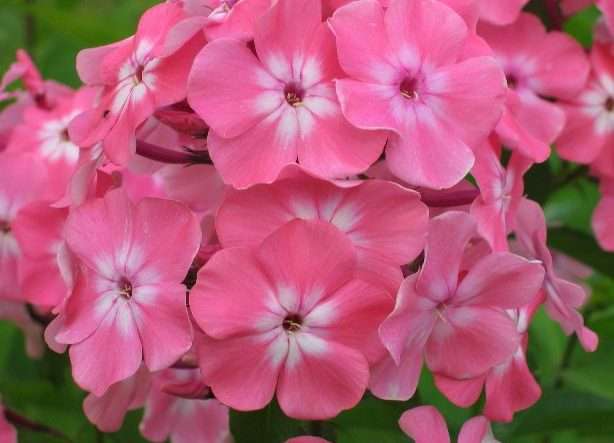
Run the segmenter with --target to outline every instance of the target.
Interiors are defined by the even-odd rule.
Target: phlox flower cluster
[[[254,411],[276,401],[288,418],[324,421],[356,406],[368,392],[387,401],[412,399],[422,371],[431,371],[437,388],[456,406],[471,407],[484,394],[482,413],[465,423],[458,438],[459,443],[495,442],[490,422],[508,422],[539,399],[542,391],[526,361],[532,317],[541,306],[567,335],[576,334],[585,351],[595,351],[599,337],[585,325],[580,310],[589,294],[560,264],[547,245],[547,225],[541,205],[525,197],[523,177],[533,165],[549,159],[553,145],[561,158],[585,165],[600,183],[602,198],[592,220],[596,237],[605,250],[614,250],[614,36],[614,1],[596,1],[603,13],[589,54],[570,35],[546,27],[537,16],[522,10],[528,0],[169,0],[144,11],[134,35],[117,42],[79,52],[75,65],[83,84],[78,91],[44,78],[23,50],[0,82],[0,100],[7,102],[0,114],[0,318],[13,320],[26,333],[29,356],[39,357],[46,346],[68,357],[75,383],[89,394],[82,405],[87,418],[103,432],[118,431],[128,410],[145,408],[140,433],[150,441],[230,443],[229,411]],[[418,443],[450,443],[446,422],[434,406],[421,405],[400,416],[399,427]],[[0,442],[16,442],[15,429],[0,419]],[[561,1],[561,14],[571,14],[593,1]],[[287,443],[322,443],[322,436],[298,436]]]

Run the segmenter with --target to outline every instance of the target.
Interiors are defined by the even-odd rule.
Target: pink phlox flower
[[[519,207],[515,224],[515,232],[523,254],[531,259],[540,261],[546,273],[542,288],[545,295],[545,305],[546,311],[551,318],[559,323],[567,335],[575,332],[584,349],[592,352],[597,348],[598,338],[596,334],[584,325],[584,321],[579,309],[586,301],[587,295],[581,286],[559,277],[554,269],[552,256],[546,244],[547,228],[543,211],[538,203],[524,198]]]
[[[506,167],[502,165],[499,159],[501,155],[501,147],[496,137],[491,137],[490,141],[476,148],[476,161],[472,173],[480,188],[480,196],[472,203],[471,212],[476,221],[480,235],[487,240],[494,251],[503,251],[508,250],[507,236],[511,229],[511,223],[514,219],[516,210],[524,191],[523,176],[533,163],[518,152],[513,152]]]
[[[537,16],[523,12],[514,23],[503,27],[482,23],[478,25],[478,34],[483,37],[492,49],[507,78],[508,89],[503,116],[497,127],[497,132],[504,145],[516,150],[535,162],[543,162],[550,154],[550,144],[554,142],[563,129],[565,122],[565,115],[558,105],[543,98],[564,99],[572,97],[583,88],[589,74],[589,64],[582,48],[572,37],[559,31],[548,32]]]
[[[204,443],[233,443],[229,427],[229,408],[213,398],[203,399],[210,393],[206,390],[202,392],[201,398],[188,398],[172,395],[169,387],[202,385],[202,377],[198,369],[169,369],[159,373],[154,376],[152,388],[147,398],[144,415],[139,428],[144,437],[153,442],[162,442],[169,438],[171,443],[192,443],[196,441]]]
[[[275,393],[282,410],[290,417],[302,419],[321,419],[333,417],[343,410],[353,408],[362,398],[369,380],[369,364],[384,355],[377,336],[377,327],[393,306],[391,298],[386,291],[357,279],[355,275],[356,253],[349,239],[327,222],[295,220],[284,225],[270,235],[258,246],[225,248],[214,255],[199,272],[197,284],[191,291],[190,306],[196,322],[206,334],[199,348],[200,365],[204,378],[220,401],[236,410],[253,410],[262,408],[271,401]]]
[[[170,366],[192,346],[192,330],[186,306],[186,288],[182,283],[200,246],[201,234],[198,221],[190,210],[178,202],[153,198],[145,198],[136,204],[132,203],[120,188],[108,192],[103,198],[89,201],[71,212],[65,226],[65,239],[80,268],[75,280],[73,291],[53,325],[57,322],[55,340],[59,343],[68,344],[74,379],[80,386],[100,397],[113,384],[131,376],[137,371],[143,359],[148,370],[157,371]]]
[[[406,400],[414,394],[423,362],[435,374],[461,380],[479,377],[511,357],[518,349],[520,338],[515,321],[508,315],[507,310],[520,308],[528,303],[537,293],[543,282],[544,272],[540,265],[508,252],[493,252],[471,261],[465,261],[465,265],[472,263],[469,270],[462,269],[464,253],[469,243],[476,235],[476,223],[467,213],[451,211],[430,220],[424,263],[420,271],[406,278],[399,289],[395,308],[378,329],[380,336],[391,357],[383,360],[375,368],[370,390],[380,398]]]
[[[259,19],[256,25],[253,51],[242,41],[234,39],[219,39],[208,44],[196,58],[190,77],[188,99],[191,106],[211,128],[208,138],[208,147],[212,160],[225,182],[237,188],[245,188],[257,183],[273,182],[283,167],[298,160],[304,168],[324,177],[338,178],[362,172],[380,156],[385,143],[385,133],[360,131],[343,118],[335,90],[334,79],[344,76],[337,62],[334,38],[321,17],[321,2],[317,0],[280,0]]]
[[[329,22],[336,37],[340,65],[350,78],[341,78],[336,81],[337,94],[345,117],[357,127],[372,130],[387,130],[389,135],[385,158],[392,173],[411,185],[435,188],[449,188],[464,178],[473,165],[474,159],[471,147],[483,141],[495,126],[501,116],[505,85],[503,73],[491,56],[466,57],[465,50],[471,32],[462,18],[448,6],[435,0],[393,0],[385,11],[376,0],[361,0],[348,4],[337,10]]]

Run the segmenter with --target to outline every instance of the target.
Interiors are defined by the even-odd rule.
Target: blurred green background
[[[527,193],[545,206],[550,225],[549,239],[552,246],[582,260],[598,271],[590,278],[593,294],[585,310],[586,321],[601,337],[600,349],[594,354],[584,354],[575,339],[565,337],[557,326],[540,311],[532,326],[529,347],[529,361],[544,391],[544,397],[535,407],[518,415],[512,425],[495,425],[495,433],[503,443],[613,443],[614,436],[614,256],[600,251],[592,238],[590,227],[591,213],[599,198],[596,183],[585,176],[584,170],[561,161],[554,155],[549,161],[532,169],[527,178]],[[155,2],[151,0],[0,0],[0,71],[4,72],[13,60],[16,48],[27,48],[46,78],[52,78],[74,86],[79,86],[73,63],[79,49],[108,43],[132,34],[141,12]],[[0,395],[7,406],[34,421],[59,429],[68,436],[68,441],[19,427],[19,441],[23,443],[52,443],[69,441],[75,443],[131,443],[144,441],[138,434],[139,412],[130,413],[121,432],[103,435],[87,422],[81,410],[83,394],[72,382],[66,356],[47,352],[42,360],[32,361],[25,356],[22,335],[9,323],[0,322]],[[384,402],[368,397],[356,409],[342,414],[330,424],[304,423],[285,419],[274,405],[255,413],[232,415],[232,427],[238,443],[279,443],[289,436],[316,429],[335,433],[338,443],[398,443],[407,441],[395,424],[403,410],[418,403],[435,404],[443,413],[455,433],[467,418],[479,413],[481,404],[469,410],[456,409],[436,391],[429,375],[424,373],[417,397],[407,404]],[[596,9],[591,8],[568,20],[564,28],[586,46],[590,45],[592,26],[598,16]],[[543,2],[535,1],[529,6],[534,12],[542,14]]]

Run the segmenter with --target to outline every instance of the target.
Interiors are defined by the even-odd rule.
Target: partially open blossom
[[[85,414],[89,421],[95,425],[98,429],[104,432],[116,432],[121,428],[125,416],[128,411],[141,408],[144,404],[147,396],[151,387],[151,376],[143,365],[135,374],[128,378],[112,385],[103,395],[99,397],[92,393],[87,396],[83,403],[83,409]]]
[[[568,35],[557,31],[547,32],[544,26],[536,16],[528,13],[522,13],[515,23],[501,27],[482,23],[478,27],[478,32],[490,46],[506,76],[509,89],[507,93],[505,110],[502,118],[497,127],[497,132],[505,145],[518,151],[535,162],[543,162],[549,155],[551,145],[562,131],[565,123],[565,114],[556,104],[543,98],[565,99],[572,97],[584,87],[589,71],[589,64],[580,45]]]
[[[230,192],[219,209],[216,219],[216,228],[222,247],[229,247],[257,245],[275,230],[294,219],[321,220],[331,223],[348,237],[354,246],[360,278],[386,286],[393,294],[397,290],[402,278],[400,267],[413,261],[423,249],[427,230],[428,210],[420,200],[419,194],[393,183],[381,180],[350,183],[329,181],[311,176],[295,167],[288,167],[276,182],[270,185],[257,185],[247,190]]]
[[[528,328],[533,315],[543,301],[542,293],[538,293],[530,303],[520,309],[508,310],[507,313],[514,322],[521,339],[515,352],[507,359],[484,374],[474,378],[462,380],[435,374],[435,383],[439,390],[453,403],[461,407],[469,407],[478,400],[483,388],[486,396],[483,413],[489,420],[508,422],[512,420],[515,413],[528,408],[537,402],[541,395],[541,389],[530,370],[526,358],[526,351],[528,343]]]
[[[405,412],[400,419],[399,424],[402,430],[417,443],[449,443],[451,442],[447,426],[443,417],[439,411],[433,406],[419,406]],[[489,421],[484,416],[477,416],[467,421],[461,429],[458,438],[458,443],[500,443],[493,436]]]
[[[239,40],[221,39],[208,44],[196,58],[190,78],[188,98],[191,105],[211,128],[208,139],[208,147],[212,158],[224,181],[236,187],[245,188],[255,183],[272,182],[284,166],[299,160],[302,166],[319,175],[335,178],[362,172],[380,156],[385,143],[384,134],[363,131],[354,127],[343,117],[335,92],[333,80],[343,75],[338,65],[334,39],[329,29],[321,20],[321,5],[319,0],[280,0],[258,21],[254,38],[255,53]],[[302,17],[296,21],[297,13]]]
[[[149,371],[161,370],[173,364],[192,344],[191,328],[186,307],[184,279],[200,244],[200,228],[194,215],[183,205],[173,201],[149,198],[143,199],[135,207],[120,190],[109,191],[103,199],[95,199],[74,210],[66,221],[65,240],[81,266],[75,286],[60,317],[63,324],[56,336],[57,342],[70,344],[70,355],[75,381],[99,397],[113,384],[131,376],[137,371],[143,359]]]
[[[408,277],[402,284],[398,294],[395,309],[380,327],[380,335],[394,362],[385,361],[376,367],[371,389],[377,396],[389,399],[409,399],[415,391],[423,360],[432,372],[456,379],[468,379],[481,375],[505,361],[517,350],[520,340],[515,323],[506,312],[507,309],[519,308],[529,303],[542,285],[544,273],[539,264],[532,263],[519,256],[505,252],[488,254],[478,260],[468,270],[461,273],[461,260],[470,240],[476,235],[475,222],[465,213],[451,211],[431,220],[425,253],[425,262],[420,271]]]
[[[229,428],[229,409],[217,400],[210,398],[182,398],[169,394],[165,388],[168,383],[184,383],[201,378],[200,370],[170,369],[157,374],[154,378],[152,388],[147,398],[143,419],[140,425],[140,430],[144,437],[153,442],[165,442],[169,438],[171,443],[233,443]]]
[[[581,286],[558,277],[553,266],[552,256],[547,247],[546,240],[547,230],[545,218],[541,207],[535,202],[524,198],[518,210],[515,228],[516,235],[521,246],[523,255],[541,261],[546,273],[543,285],[543,290],[545,294],[545,308],[550,317],[559,323],[567,335],[575,333],[585,350],[594,351],[598,344],[598,338],[596,334],[584,325],[583,317],[578,311],[585,302],[587,295]]]
[[[205,339],[200,349],[200,364],[204,378],[211,386],[216,398],[235,409],[250,410],[262,408],[271,401],[275,393],[282,410],[291,417],[302,419],[327,419],[357,404],[366,389],[369,378],[369,363],[383,355],[377,339],[377,326],[392,307],[392,299],[384,290],[356,279],[354,275],[356,255],[350,240],[330,224],[319,221],[296,220],[285,225],[265,239],[260,246],[224,249],[213,256],[201,270],[190,297],[190,306],[197,323],[210,338]]]
[[[483,141],[496,124],[501,115],[504,90],[504,75],[492,57],[475,57],[463,60],[463,49],[469,34],[466,24],[454,10],[436,0],[393,0],[385,12],[376,0],[358,0],[338,9],[330,20],[331,27],[335,33],[340,64],[350,78],[336,80],[337,92],[344,115],[352,124],[365,129],[390,131],[385,157],[391,171],[409,184],[434,188],[448,188],[459,182],[473,166],[474,157],[470,147]]]
[[[499,159],[501,152],[498,139],[494,138],[489,142],[481,145],[476,149],[476,164],[471,172],[480,187],[480,197],[475,200],[471,207],[471,213],[476,220],[478,231],[488,242],[494,251],[504,251],[508,249],[507,236],[511,229],[517,208],[524,191],[523,174],[531,167],[532,162],[517,152],[512,153],[506,169],[502,166]]]

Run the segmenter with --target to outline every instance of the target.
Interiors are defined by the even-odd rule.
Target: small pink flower
[[[567,160],[585,164],[592,163],[594,170],[603,175],[614,177],[614,59],[609,46],[595,43],[591,52],[591,59],[592,71],[587,85],[578,95],[564,102],[562,106],[567,116],[567,123],[556,144],[558,153]]]
[[[433,406],[419,406],[405,412],[399,420],[400,428],[417,443],[450,443],[450,438],[447,426],[443,417],[439,411]],[[467,421],[461,429],[458,438],[458,443],[500,443],[493,436],[489,421],[484,416],[477,416]]]
[[[505,361],[517,350],[520,340],[515,323],[505,310],[523,307],[534,297],[543,282],[544,272],[540,265],[513,254],[505,252],[491,253],[475,261],[469,269],[461,273],[461,261],[468,243],[476,234],[475,221],[463,212],[450,211],[431,220],[423,267],[419,272],[408,277],[401,285],[394,310],[380,326],[380,335],[393,360],[384,360],[375,368],[371,390],[381,398],[406,400],[413,395],[424,360],[432,372],[456,379],[468,379],[477,377]]]
[[[67,185],[77,165],[79,154],[79,147],[70,140],[68,133],[68,127],[73,118],[90,108],[93,103],[95,90],[88,88],[84,88],[79,91],[59,98],[55,107],[49,110],[32,106],[24,111],[23,121],[14,128],[6,151],[23,152],[30,152],[41,159],[47,167],[49,172],[49,180],[45,193],[42,197],[49,200],[56,200],[63,196]]]
[[[513,152],[506,169],[502,166],[499,160],[501,149],[498,139],[492,137],[490,143],[485,143],[476,148],[476,163],[471,173],[480,187],[480,197],[475,200],[471,207],[471,213],[476,220],[479,234],[487,240],[493,251],[503,251],[508,250],[507,236],[511,229],[517,207],[524,192],[523,176],[533,163],[518,152]]]
[[[295,220],[277,230],[256,247],[240,247],[224,249],[214,255],[199,273],[197,283],[190,294],[190,306],[196,321],[207,335],[200,348],[200,364],[204,379],[210,384],[216,398],[236,410],[253,410],[262,408],[271,401],[275,393],[282,410],[290,417],[301,419],[326,419],[355,406],[365,392],[369,377],[369,363],[383,355],[376,331],[377,326],[391,309],[392,299],[385,291],[354,278],[355,253],[350,241],[335,228],[324,222]]]
[[[483,141],[500,119],[505,88],[503,74],[492,57],[463,58],[463,50],[470,34],[463,19],[449,7],[435,0],[393,0],[386,12],[376,0],[358,0],[338,9],[329,21],[335,34],[340,63],[343,69],[351,78],[336,80],[337,92],[344,115],[352,124],[365,129],[390,131],[386,154],[387,165],[395,175],[412,185],[436,188],[448,188],[456,184],[469,172],[474,160],[471,146]]]
[[[530,370],[526,360],[526,351],[528,340],[528,329],[532,316],[543,301],[543,297],[539,293],[530,304],[520,309],[508,310],[508,314],[514,321],[521,340],[517,349],[506,361],[494,367],[486,374],[470,379],[459,380],[435,374],[435,383],[439,390],[454,404],[461,407],[468,407],[476,402],[480,396],[483,388],[485,388],[485,397],[484,414],[489,420],[508,422],[512,420],[515,413],[530,407],[538,401],[541,395],[541,389]]]
[[[256,246],[277,229],[293,219],[322,220],[330,223],[346,235],[351,241],[357,254],[358,271],[360,278],[378,285],[383,285],[392,293],[396,292],[402,279],[400,267],[413,261],[423,250],[428,220],[428,210],[420,200],[419,194],[394,183],[381,180],[374,180],[351,182],[334,182],[316,178],[292,166],[286,168],[278,180],[270,185],[258,185],[246,190],[230,192],[219,209],[216,219],[216,230],[223,247]]]
[[[61,324],[55,339],[60,343],[69,344],[74,380],[82,387],[100,396],[113,384],[131,376],[137,371],[143,359],[149,371],[158,371],[171,365],[190,348],[192,341],[191,327],[186,307],[186,288],[182,283],[199,248],[201,234],[197,219],[185,206],[172,201],[150,198],[143,199],[135,207],[120,189],[108,192],[104,198],[91,201],[73,210],[66,223],[65,239],[81,267],[72,293],[66,302],[64,310],[56,320]]]
[[[518,210],[515,227],[515,232],[524,256],[541,261],[546,273],[543,285],[543,290],[545,294],[545,308],[549,316],[560,324],[566,334],[569,335],[575,332],[584,349],[591,352],[598,347],[598,338],[596,334],[584,325],[584,320],[578,309],[585,303],[587,295],[581,286],[561,278],[555,273],[552,256],[547,246],[547,227],[543,211],[538,203],[527,199],[523,199]]]
[[[92,393],[87,396],[83,403],[83,409],[85,414],[89,421],[95,425],[98,429],[104,432],[117,432],[122,426],[126,413],[131,410],[139,409],[144,405],[151,386],[151,376],[144,366],[141,366],[135,374],[128,378],[112,385],[103,395],[99,397]]]
[[[254,39],[255,53],[240,40],[222,39],[209,43],[196,58],[190,77],[188,97],[191,106],[211,128],[208,139],[208,145],[211,156],[225,182],[239,188],[244,188],[257,183],[272,182],[284,166],[299,160],[302,166],[318,175],[335,178],[358,173],[367,169],[381,154],[385,141],[384,134],[362,131],[349,124],[343,116],[335,92],[333,79],[343,76],[336,58],[334,39],[328,28],[321,20],[320,0],[279,0],[257,23]]]
[[[175,370],[169,369],[157,374],[154,378],[152,387],[145,404],[145,412],[139,428],[144,437],[150,441],[163,443],[169,438],[171,443],[233,443],[229,427],[229,409],[215,399],[194,399],[177,397],[168,393],[167,385],[194,383],[200,383],[201,379],[200,371],[183,369]],[[210,393],[206,392],[203,397]]]
[[[23,302],[18,279],[18,262],[22,254],[13,231],[15,220],[20,210],[27,204],[40,199],[44,191],[47,179],[45,167],[40,160],[29,154],[1,153],[0,159],[0,299],[10,299]]]
[[[204,37],[195,29],[179,26],[185,16],[180,6],[174,3],[163,3],[150,8],[141,18],[136,35],[110,45],[81,51],[77,58],[77,67],[81,80],[88,85],[102,87],[102,94],[96,107],[78,116],[70,126],[70,138],[80,146],[89,147],[102,140],[106,155],[115,163],[125,165],[135,152],[135,131],[157,108],[181,101],[186,95],[187,77],[195,55],[204,43]]]
[[[497,133],[505,145],[518,151],[535,162],[543,162],[550,154],[550,146],[561,132],[565,123],[565,113],[555,104],[542,98],[547,97],[563,99],[572,97],[582,89],[588,76],[589,66],[582,47],[571,37],[561,32],[547,32],[544,26],[536,16],[528,13],[522,13],[516,22],[507,26],[495,26],[483,23],[478,25],[478,33],[489,44],[506,76],[509,89],[507,93],[505,110],[502,118],[497,127]]]
[[[64,224],[69,212],[67,208],[54,208],[43,202],[35,202],[23,207],[16,216],[12,225],[13,233],[21,253],[19,268],[19,275],[21,298],[32,304],[49,309],[54,308],[66,297],[68,290],[58,265],[58,253],[64,244],[63,235]]]

